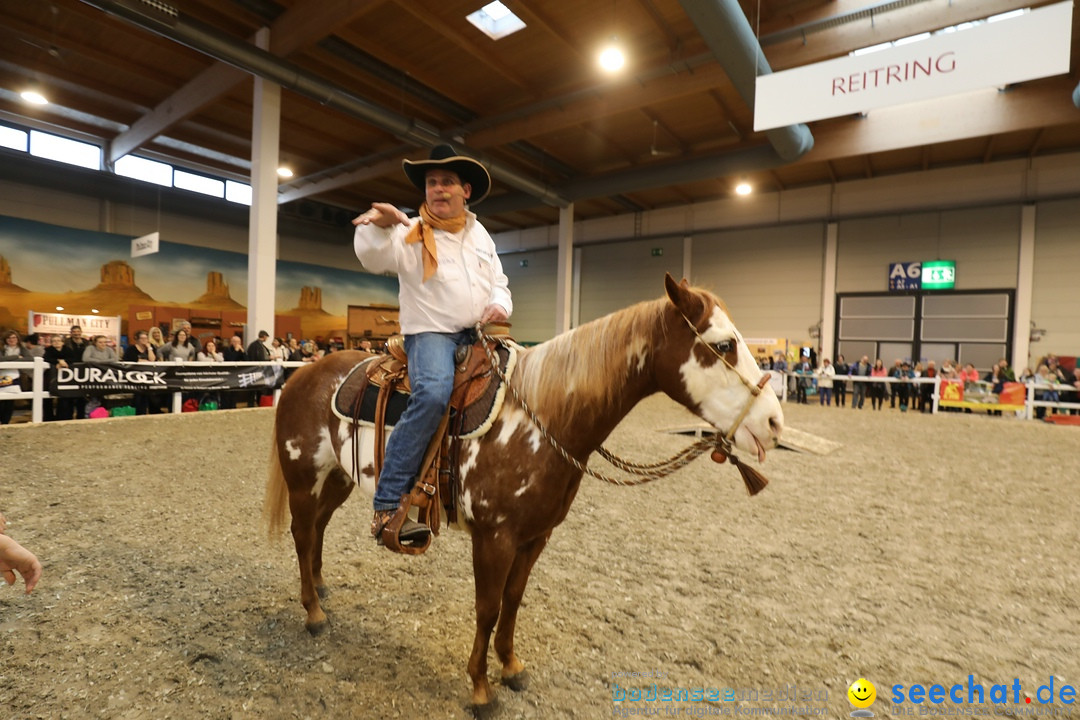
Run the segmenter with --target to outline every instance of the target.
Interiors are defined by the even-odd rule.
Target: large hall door
[[[854,294],[837,296],[837,343],[835,354],[843,354],[848,362],[856,361],[863,355],[882,358],[889,367],[896,358],[925,364],[932,359],[940,366],[944,360],[951,359],[962,364],[970,362],[983,373],[1002,357],[1009,358],[1012,342],[1013,290],[968,292],[892,294]]]

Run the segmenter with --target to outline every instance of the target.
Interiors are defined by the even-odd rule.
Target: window
[[[30,130],[30,153],[35,156],[75,165],[95,170],[101,170],[101,148],[96,145],[53,135],[34,130]]]
[[[130,155],[126,155],[115,162],[114,169],[116,174],[168,187],[173,185],[173,167],[168,164]]]
[[[221,180],[176,169],[174,172],[174,186],[179,188],[217,197],[224,197],[225,182]]]
[[[250,185],[229,180],[225,182],[225,199],[233,202],[250,206],[252,203],[252,190]]]
[[[494,40],[498,40],[526,27],[525,23],[500,1],[496,0],[467,16],[468,21]]]
[[[28,133],[14,128],[0,125],[0,147],[4,147],[19,151],[26,152],[27,150]]]

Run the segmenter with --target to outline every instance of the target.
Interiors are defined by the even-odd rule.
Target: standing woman
[[[82,362],[115,362],[120,359],[115,349],[107,345],[107,337],[103,335],[98,335],[93,338],[92,343],[85,348],[82,357]]]
[[[281,338],[274,338],[271,343],[270,356],[270,360],[273,361],[283,362],[289,359],[290,352],[284,342]]]
[[[9,330],[2,333],[2,344],[0,344],[0,360],[9,361],[29,362],[33,359],[29,352],[22,344],[18,333],[13,330]],[[20,373],[18,369],[0,369],[0,393],[8,392],[15,393],[22,391],[19,380]],[[0,400],[0,424],[9,424],[14,413],[14,400]]]
[[[872,408],[879,410],[882,408],[884,399],[887,394],[886,386],[884,382],[873,382],[870,387],[871,395]],[[870,373],[871,377],[879,378],[883,378],[887,377],[887,371],[881,358],[877,358]]]
[[[148,344],[154,349],[156,358],[161,359],[160,353],[160,349],[165,343],[165,339],[160,327],[155,325],[148,328]]]
[[[46,386],[51,387],[53,379],[56,377],[57,369],[69,367],[63,353],[64,337],[59,334],[52,334],[49,346],[45,350],[43,358],[49,367],[46,373]],[[53,397],[45,398],[43,409],[43,419],[47,422],[55,420],[71,419],[72,413],[72,406],[70,398],[57,398],[55,410]]]
[[[215,341],[211,339],[207,341],[202,350],[197,355],[197,359],[202,362],[224,362],[224,357],[223,353],[217,351],[217,346]]]
[[[196,360],[197,350],[195,344],[191,341],[188,332],[182,328],[177,330],[169,349],[168,354],[169,360],[176,362],[184,362]]]

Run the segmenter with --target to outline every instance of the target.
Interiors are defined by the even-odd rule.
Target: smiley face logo
[[[864,678],[860,678],[852,683],[848,690],[848,698],[850,703],[857,708],[867,708],[875,702],[876,698],[876,689],[874,685]]]

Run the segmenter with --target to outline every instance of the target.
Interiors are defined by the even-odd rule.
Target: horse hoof
[[[496,716],[498,708],[497,700],[494,697],[490,702],[483,704],[471,704],[467,707],[476,720],[491,720]]]
[[[515,692],[525,691],[528,687],[530,679],[527,671],[523,670],[515,675],[504,677],[500,680],[502,684]]]
[[[326,600],[330,593],[326,585],[322,585],[315,588],[317,594],[320,600]]]
[[[304,625],[311,636],[316,637],[324,633],[328,629],[329,625],[328,620],[324,620],[314,623],[308,623]]]

